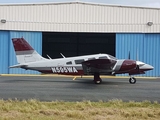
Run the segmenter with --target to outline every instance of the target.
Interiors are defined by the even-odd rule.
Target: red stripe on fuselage
[[[53,71],[51,70],[39,70],[39,72],[47,74],[55,74],[68,75],[84,75],[84,74],[83,70],[76,70],[79,71],[75,73],[73,72],[66,72],[68,73],[62,72],[64,73],[60,72],[59,73],[57,72],[58,73],[53,73]]]
[[[24,38],[13,38],[12,40],[14,47],[15,51],[21,51],[34,50],[27,42]]]

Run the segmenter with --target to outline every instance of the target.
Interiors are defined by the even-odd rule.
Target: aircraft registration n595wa
[[[145,71],[152,70],[153,68],[152,66],[143,62],[127,59],[117,59],[114,57],[108,54],[98,54],[81,56],[73,57],[65,57],[61,58],[55,59],[50,59],[52,58],[47,59],[43,57],[34,50],[24,38],[13,38],[12,40],[18,62],[19,64],[12,66],[9,67],[12,68],[22,68],[28,70],[35,70],[44,73],[62,74],[67,75],[93,75],[94,77],[94,82],[97,84],[102,82],[100,75],[113,75],[117,74],[128,73],[130,76],[129,82],[132,84],[136,83],[136,79],[133,77],[131,77],[131,75],[140,74],[145,74]]]

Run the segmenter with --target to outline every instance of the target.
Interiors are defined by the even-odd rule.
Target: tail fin
[[[44,58],[34,50],[24,38],[13,38],[12,40],[16,55],[18,63],[22,64],[23,63],[34,62],[42,60],[45,60],[45,58]]]

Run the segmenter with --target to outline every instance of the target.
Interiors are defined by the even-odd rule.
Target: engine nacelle
[[[115,70],[117,72],[122,72],[129,71],[135,69],[137,65],[136,62],[137,61],[131,60],[118,60],[113,70]]]
[[[135,69],[137,65],[136,62],[137,61],[131,60],[124,60],[119,70],[120,71],[129,71]]]

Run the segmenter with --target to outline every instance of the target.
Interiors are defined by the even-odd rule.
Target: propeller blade
[[[130,59],[130,52],[129,50],[128,59]]]
[[[139,61],[136,61],[137,66],[136,67],[136,71],[137,69],[139,74],[140,72],[139,65],[141,65],[137,62]]]
[[[139,74],[140,72],[139,66],[138,64],[136,70],[137,68],[138,72]]]
[[[136,56],[136,61],[138,61],[138,51],[137,49]]]

